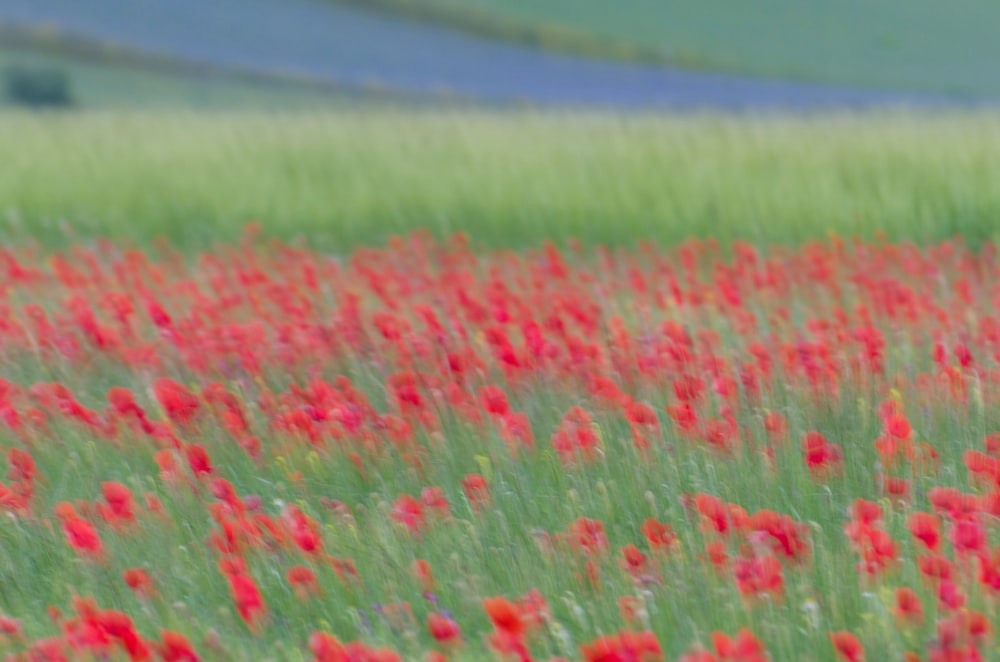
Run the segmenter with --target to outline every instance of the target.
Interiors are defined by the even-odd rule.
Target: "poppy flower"
[[[266,604],[255,581],[247,574],[231,574],[227,576],[233,600],[239,615],[247,624],[252,632],[256,632],[267,613]]]
[[[427,626],[430,633],[435,640],[445,646],[453,646],[461,642],[461,632],[460,628],[456,622],[450,618],[441,614],[432,612],[428,617]]]
[[[907,625],[918,625],[923,622],[924,615],[922,605],[920,599],[912,589],[905,587],[899,587],[896,592],[896,607],[894,611],[898,621]]]
[[[174,380],[167,378],[159,378],[153,384],[154,395],[169,418],[174,422],[180,425],[185,425],[192,422],[198,416],[201,406],[200,401],[190,390]]]
[[[297,565],[288,569],[286,573],[286,578],[296,595],[301,600],[307,600],[312,596],[320,593],[320,589],[315,572],[311,568],[301,565]]]
[[[737,662],[767,662],[767,654],[763,643],[747,628],[743,628],[732,638],[721,632],[713,632],[711,636],[713,645],[720,660]]]
[[[161,642],[157,647],[157,651],[161,658],[166,662],[199,662],[200,658],[187,637],[180,633],[168,630],[162,630],[160,636]]]
[[[146,571],[140,568],[130,568],[123,571],[123,579],[128,586],[138,597],[147,599],[156,596],[156,591],[155,584]]]
[[[488,484],[485,478],[479,474],[468,474],[463,479],[461,484],[466,497],[473,506],[477,510],[487,505],[491,502],[491,496]]]
[[[654,551],[669,551],[675,548],[679,545],[679,539],[672,527],[668,524],[659,522],[653,518],[647,518],[640,529]]]
[[[849,632],[845,631],[830,632],[829,636],[839,659],[849,662],[861,662],[865,659],[864,648],[856,636]]]
[[[423,528],[426,521],[424,511],[422,504],[410,495],[404,494],[399,497],[393,506],[390,515],[391,518],[407,527],[412,533],[419,533]]]
[[[519,610],[515,604],[502,597],[494,597],[483,600],[483,606],[495,628],[505,634],[519,636],[524,632],[525,626]]]
[[[94,526],[87,520],[75,515],[63,519],[62,526],[65,536],[71,547],[83,556],[96,560],[101,560],[104,554],[104,550],[102,541]]]

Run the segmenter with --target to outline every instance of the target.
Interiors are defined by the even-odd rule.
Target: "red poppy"
[[[198,414],[200,409],[200,401],[191,391],[179,383],[169,378],[160,378],[155,381],[153,385],[154,394],[167,415],[173,422],[182,425],[192,422]]]
[[[848,662],[861,662],[865,659],[864,648],[856,636],[849,632],[845,631],[838,632],[830,632],[829,636],[839,659],[845,660]]]
[[[257,631],[267,612],[266,604],[255,581],[247,574],[238,573],[227,575],[233,600],[239,615],[247,624],[253,632]]]
[[[767,653],[763,644],[748,628],[742,628],[736,636],[731,638],[725,634],[717,631],[712,633],[713,645],[720,661],[729,662],[767,662]]]
[[[669,551],[675,548],[679,545],[679,540],[672,527],[668,524],[659,522],[653,518],[647,518],[644,522],[641,529],[643,534],[654,551]]]
[[[525,626],[520,611],[515,604],[502,597],[487,598],[483,602],[483,606],[495,628],[505,634],[518,636],[524,632]]]
[[[476,510],[490,504],[491,500],[491,495],[487,481],[481,474],[468,474],[463,479],[461,484],[466,497]]]
[[[390,515],[391,518],[403,524],[414,533],[419,532],[423,527],[425,523],[425,517],[423,508],[419,502],[411,496],[404,494],[399,497],[393,506]]]
[[[445,646],[452,646],[461,642],[461,630],[457,623],[452,619],[440,614],[432,612],[428,617],[427,627],[430,633],[435,640]]]
[[[652,662],[662,660],[662,650],[656,637],[651,631],[631,632],[626,631],[615,635],[601,637],[580,647],[582,658],[587,662],[616,662],[622,660],[626,660],[638,662]]]
[[[75,515],[63,519],[62,527],[67,540],[74,550],[87,557],[98,560],[103,559],[104,551],[102,541],[95,528],[89,521]]]
[[[301,565],[297,565],[288,569],[286,573],[286,578],[296,595],[301,600],[307,600],[311,597],[320,593],[320,589],[315,572],[309,567]]]
[[[896,594],[896,607],[894,611],[897,618],[901,623],[909,625],[918,625],[923,622],[924,615],[922,605],[920,599],[912,589],[903,587],[897,589]]]
[[[136,595],[142,598],[150,598],[156,595],[156,591],[155,584],[146,571],[140,568],[130,568],[123,571],[123,578],[125,582]]]
[[[165,662],[199,662],[200,658],[195,651],[192,645],[187,637],[180,633],[168,630],[161,630],[161,642],[157,649],[159,654]]]

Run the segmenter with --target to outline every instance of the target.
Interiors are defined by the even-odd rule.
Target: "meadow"
[[[895,240],[934,241],[960,234],[973,243],[997,237],[1000,202],[1000,119],[988,113],[943,114],[894,112],[796,117],[515,112],[358,110],[338,113],[142,113],[6,114],[0,124],[4,171],[0,179],[0,230],[6,238],[57,246],[83,237],[112,236],[123,242],[142,242],[161,235],[184,247],[201,247],[217,239],[235,239],[244,223],[254,219],[277,238],[307,237],[310,245],[342,255],[356,245],[384,242],[389,236],[424,228],[439,237],[467,229],[482,246],[515,248],[576,238],[587,244],[633,245],[640,239],[668,245],[694,237],[793,245],[832,234],[873,238],[878,231]]]
[[[380,112],[361,114],[7,114],[0,123],[0,208],[6,216],[0,258],[0,524],[0,651],[11,660],[573,660],[600,661],[924,660],[932,662],[998,659],[992,631],[1000,586],[1000,401],[997,228],[1000,120],[987,114],[760,117]]]

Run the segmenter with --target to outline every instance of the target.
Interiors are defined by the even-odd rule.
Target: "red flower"
[[[925,578],[934,581],[950,580],[953,576],[954,566],[948,558],[940,555],[917,556],[917,564],[920,571]]]
[[[312,662],[402,662],[402,658],[392,650],[385,648],[376,648],[370,647],[361,642],[352,642],[346,645],[334,636],[324,632],[314,632],[309,639],[309,650],[314,656]]]
[[[112,524],[123,523],[130,523],[135,521],[133,493],[124,485],[116,482],[103,482],[101,491],[107,504],[100,504],[99,509],[105,520]]]
[[[626,632],[615,635],[601,637],[580,647],[581,655],[586,662],[651,662],[663,659],[660,645],[654,634],[648,631],[636,632]]]
[[[8,461],[11,467],[8,477],[9,480],[17,482],[32,482],[37,474],[37,468],[33,457],[26,451],[16,447],[12,447],[8,452]]]
[[[808,470],[816,477],[826,476],[829,472],[837,470],[842,462],[842,452],[839,445],[828,442],[824,436],[817,432],[813,431],[807,433],[803,440],[802,446]]]
[[[421,531],[425,524],[425,516],[421,503],[411,496],[404,494],[399,497],[393,506],[390,517],[408,528],[412,532],[417,533]]]
[[[282,520],[290,531],[292,539],[300,550],[307,554],[319,554],[323,548],[323,541],[319,522],[305,514],[297,506],[290,504],[282,510]]]
[[[566,414],[561,425],[553,434],[551,440],[552,446],[564,464],[572,464],[579,456],[585,461],[591,461],[595,459],[601,446],[600,440],[592,425],[589,414],[580,407],[573,407]]]
[[[580,517],[569,526],[566,535],[569,543],[572,547],[581,551],[587,555],[597,555],[608,549],[608,543],[603,522],[585,517]]]
[[[461,482],[466,497],[475,509],[479,509],[487,505],[491,502],[491,495],[487,481],[481,474],[468,474]]]
[[[144,569],[137,568],[126,569],[123,573],[123,578],[125,582],[136,595],[141,598],[150,598],[156,595],[155,583]]]
[[[673,382],[674,393],[678,400],[686,404],[695,402],[699,400],[704,390],[704,381],[696,376],[686,373]]]
[[[634,577],[637,577],[645,572],[647,558],[635,545],[629,544],[622,548],[622,555],[621,564],[624,570]]]
[[[839,658],[851,662],[862,662],[864,659],[864,649],[857,637],[851,633],[846,631],[830,632],[829,635],[831,641]]]
[[[985,530],[979,523],[967,520],[963,520],[955,523],[950,534],[950,539],[954,547],[956,554],[960,556],[984,551],[988,543]]]
[[[654,551],[669,551],[679,545],[678,536],[674,533],[673,528],[668,524],[659,522],[653,518],[649,518],[644,521],[641,531],[646,538]]]
[[[729,556],[725,544],[719,541],[714,541],[705,544],[705,559],[709,561],[715,568],[717,572],[721,572],[729,561]]]
[[[320,593],[320,588],[315,573],[311,568],[301,565],[297,565],[290,568],[286,573],[286,578],[296,595],[301,600],[307,600],[312,596]]]
[[[640,426],[645,426],[653,428],[658,427],[659,423],[655,410],[647,404],[639,402],[633,402],[627,407],[626,414],[627,418],[633,425]]]
[[[82,555],[99,560],[103,558],[103,544],[94,526],[86,520],[74,514],[72,516],[64,518],[62,523],[63,531],[71,547]]]
[[[682,402],[676,405],[671,405],[666,408],[668,415],[670,416],[677,428],[686,433],[691,433],[698,429],[698,416],[696,411],[692,405],[688,402]]]
[[[894,612],[898,620],[903,623],[909,625],[918,625],[923,622],[924,613],[920,599],[912,589],[903,587],[897,589],[896,594],[896,608]]]
[[[242,618],[254,631],[266,613],[266,605],[260,592],[251,576],[244,574],[235,574],[228,577],[232,596],[238,612]]]
[[[185,454],[192,472],[198,477],[211,475],[214,471],[211,460],[206,450],[203,446],[195,444],[189,444],[184,447]]]
[[[432,487],[425,487],[421,492],[421,504],[430,511],[434,511],[441,515],[446,517],[450,515],[450,506],[441,487],[434,486]]]
[[[721,632],[712,632],[712,641],[720,662],[767,662],[767,654],[764,646],[748,628],[742,628],[733,639]]]
[[[965,603],[965,597],[956,584],[949,580],[942,580],[937,587],[938,603],[940,608],[945,611],[953,611],[961,608]]]
[[[169,418],[175,423],[183,425],[190,423],[198,415],[200,408],[200,401],[191,391],[179,383],[169,378],[160,378],[154,382],[153,387],[155,396]]]
[[[761,594],[771,594],[779,596],[783,593],[784,586],[783,573],[781,563],[773,555],[748,559],[741,559],[736,562],[734,568],[734,574],[741,594],[748,597],[755,597]]]
[[[483,408],[487,410],[490,414],[498,416],[505,416],[510,413],[510,405],[506,394],[503,390],[496,386],[490,386],[482,387],[479,393]]]
[[[877,526],[883,515],[881,508],[877,503],[861,499],[856,499],[852,506],[853,517],[856,521],[865,527]]]
[[[187,637],[180,633],[168,630],[161,630],[161,639],[162,643],[157,647],[159,654],[165,662],[199,662],[200,659]]]
[[[449,646],[457,644],[461,642],[461,631],[457,623],[453,620],[443,615],[436,613],[431,613],[428,617],[427,627],[430,633],[435,640],[444,645]]]
[[[520,611],[515,604],[502,597],[487,598],[483,602],[483,606],[488,616],[496,629],[508,635],[520,636],[524,631],[525,627]]]

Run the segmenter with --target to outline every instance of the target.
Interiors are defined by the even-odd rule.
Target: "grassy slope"
[[[61,57],[24,50],[10,51],[0,50],[0,69],[13,65],[62,70],[69,75],[76,104],[84,108],[118,108],[259,109],[320,108],[352,102],[352,95],[316,89],[291,83],[268,83],[236,79],[220,75],[193,75],[177,73],[153,72],[130,66],[76,61]],[[0,106],[11,106],[10,101],[0,94]]]
[[[62,70],[69,75],[76,105],[90,109],[114,108],[243,109],[319,109],[391,100],[391,92],[355,89],[323,82],[220,68],[159,55],[61,31],[10,25],[0,22],[0,71],[12,66]],[[0,91],[0,107],[11,106],[9,100]]]
[[[597,0],[433,0],[378,0],[376,4],[495,35],[586,51],[600,51],[592,38],[613,44],[605,54],[643,57],[658,52],[668,59],[700,66],[845,83],[927,90],[1000,94],[1000,84],[990,64],[1000,59],[1000,44],[992,28],[1000,23],[1000,4],[979,0],[958,0],[950,4],[927,0],[845,0],[841,2],[786,0],[689,2],[680,0],[623,0],[613,3]],[[634,49],[622,48],[623,43],[634,45]]]
[[[339,251],[424,226],[440,233],[466,229],[480,243],[521,247],[548,238],[627,244],[644,238],[669,243],[693,235],[790,243],[837,233],[869,236],[881,229],[896,238],[920,240],[963,234],[971,240],[996,237],[1000,210],[1000,117],[988,115],[936,116],[869,115],[806,118],[644,117],[469,113],[433,114],[388,111],[371,114],[138,114],[91,113],[44,116],[8,114],[0,122],[0,142],[6,153],[0,184],[3,235],[8,241],[34,237],[50,245],[97,234],[142,242],[162,233],[189,247],[232,236],[249,219],[259,219],[271,233],[284,236],[307,235],[310,243]]]

